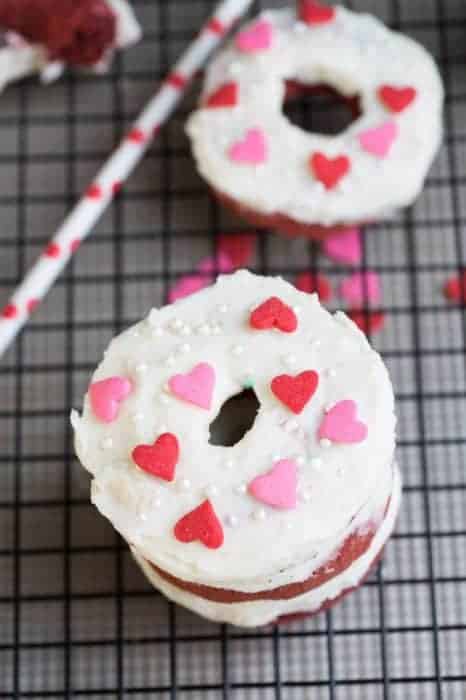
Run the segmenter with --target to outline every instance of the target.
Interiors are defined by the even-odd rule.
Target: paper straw
[[[91,232],[94,226],[143,156],[162,125],[174,111],[195,75],[232,26],[248,9],[253,0],[224,0],[218,4],[211,17],[166,78],[157,92],[134,123],[123,140],[100,170],[80,200],[57,231],[7,303],[0,314],[0,356],[2,355],[28,320],[31,314],[44,297],[79,246]]]

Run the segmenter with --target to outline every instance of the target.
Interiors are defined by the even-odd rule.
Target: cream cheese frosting
[[[81,416],[73,411],[72,420],[78,457],[92,476],[92,501],[142,557],[180,579],[242,591],[258,591],[304,579],[333,554],[349,533],[380,514],[392,490],[392,466],[395,443],[394,398],[388,374],[379,355],[370,347],[365,337],[343,313],[332,315],[320,306],[317,296],[300,292],[280,278],[263,277],[244,271],[221,277],[214,286],[159,310],[153,309],[146,318],[113,340],[93,377]],[[225,401],[251,385],[261,406],[253,426],[233,448],[209,444],[209,428]],[[282,460],[296,466],[296,503],[283,510],[258,501],[251,493],[250,484]],[[182,542],[173,534],[177,522],[208,498],[223,530],[223,543],[213,550],[199,541]],[[140,469],[133,459],[135,447],[149,445],[168,433],[177,437],[180,453],[171,482]],[[309,370],[318,374],[318,388],[299,414],[294,413],[271,391],[271,381],[282,373],[295,376]],[[333,408],[350,399],[357,408],[358,424],[365,426],[365,437],[351,444],[321,437],[321,425]],[[173,377],[186,376],[201,365],[211,367],[215,377],[209,407],[196,405],[172,393]],[[293,332],[251,327],[251,313],[271,297],[277,297],[294,315],[297,327]],[[119,397],[105,421],[97,415],[91,398],[94,385],[119,377]]]
[[[265,12],[242,32],[248,38],[255,37],[261,49],[247,50],[248,42],[233,41],[215,58],[207,69],[201,105],[189,118],[187,128],[199,172],[214,189],[260,214],[282,214],[300,223],[328,225],[366,221],[390,215],[398,208],[410,204],[418,195],[441,140],[443,89],[439,73],[432,58],[425,49],[411,38],[390,30],[374,17],[337,7],[331,21],[315,24],[304,24],[292,9]],[[346,97],[360,96],[361,114],[344,132],[334,136],[306,132],[290,123],[282,112],[287,80],[307,85],[327,84]],[[311,159],[317,153],[329,159],[343,158],[349,171],[330,187],[324,186]],[[411,101],[402,108],[382,101],[380,91],[384,88],[412,91]],[[230,106],[211,108],[208,100],[223,86],[234,86],[236,93]],[[324,163],[324,170],[334,167]]]

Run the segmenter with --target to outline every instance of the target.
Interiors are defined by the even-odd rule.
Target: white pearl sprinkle
[[[294,305],[292,308],[296,315],[300,314],[301,310],[302,310],[300,305]]]
[[[333,368],[329,368],[326,372],[327,376],[331,378],[335,378],[337,375],[337,371]]]
[[[160,498],[156,497],[158,498],[153,499],[152,502],[152,506],[157,508],[161,506],[162,502]]]
[[[175,363],[175,359],[173,355],[169,355],[166,359],[165,362],[166,366],[172,367]]]
[[[141,412],[135,412],[131,414],[131,417],[133,421],[138,422],[144,419],[144,414]]]
[[[162,393],[159,398],[160,402],[163,404],[168,404],[169,402],[169,397]]]
[[[305,458],[301,455],[297,456],[295,461],[298,466],[304,466],[305,462]]]
[[[158,430],[159,434],[162,434],[167,432],[168,430],[168,428],[166,424],[162,423],[158,426]]]
[[[180,353],[185,354],[189,353],[191,350],[191,346],[189,343],[185,343],[181,345],[180,345],[178,349]]]
[[[232,353],[236,356],[237,356],[241,355],[244,351],[244,347],[240,345],[235,345],[232,349]]]
[[[176,331],[182,328],[183,326],[183,321],[182,323],[181,319],[175,318],[170,321],[170,325],[169,323],[171,329]]]
[[[239,494],[243,494],[246,493],[247,488],[246,484],[242,483],[235,487],[235,491]]]
[[[291,418],[286,421],[284,425],[284,429],[288,432],[292,432],[296,430],[299,426],[299,423],[294,419]]]
[[[326,438],[322,438],[320,441],[320,446],[324,448],[327,448],[331,446],[331,442],[330,440]]]
[[[148,371],[148,365],[145,363],[139,363],[139,364],[135,366],[135,370],[138,374],[142,374]]]
[[[152,326],[156,326],[158,319],[159,313],[157,309],[153,308],[154,309],[151,309],[147,317],[147,320],[148,324]]]
[[[198,332],[203,335],[210,335],[211,333],[211,328],[209,324],[205,323],[198,327]]]
[[[111,449],[113,446],[113,440],[111,437],[107,437],[103,439],[102,440],[100,444],[101,448],[105,450],[107,449]]]
[[[272,459],[275,463],[275,461],[279,461],[281,459],[281,455],[277,453],[275,454],[273,454]]]
[[[313,457],[310,461],[310,466],[314,469],[318,471],[322,469],[323,464],[323,460],[321,458],[317,457]]]
[[[292,521],[287,521],[285,524],[286,528],[289,530],[293,529],[294,526]]]
[[[283,364],[288,367],[292,367],[296,364],[297,360],[295,356],[291,354],[284,356],[282,359]]]
[[[229,308],[227,304],[222,304],[218,306],[218,311],[221,313],[227,313],[229,310]]]
[[[238,519],[235,515],[230,514],[226,515],[225,520],[226,524],[230,527],[236,527],[238,524]]]
[[[146,516],[148,515],[142,512],[139,515],[140,520],[145,521],[147,521],[148,517]]]
[[[235,463],[233,459],[229,459],[225,461],[225,466],[230,469],[234,466]]]
[[[205,491],[208,496],[212,497],[218,494],[218,488],[215,484],[211,484],[206,487]]]
[[[267,516],[265,509],[262,508],[257,510],[253,512],[253,518],[256,520],[265,520]]]
[[[308,489],[303,489],[300,494],[301,498],[304,502],[308,502],[311,500],[312,494],[311,496],[311,491]]]
[[[159,326],[156,327],[152,329],[152,335],[156,337],[160,337],[164,335],[165,332],[163,328]]]
[[[131,332],[131,336],[135,338],[141,337],[140,336],[140,334],[138,330],[134,330]]]
[[[181,480],[179,485],[182,490],[189,490],[191,487],[191,481],[188,479],[186,478]]]
[[[222,331],[222,328],[220,324],[214,324],[212,327],[212,331],[214,335],[220,335]]]

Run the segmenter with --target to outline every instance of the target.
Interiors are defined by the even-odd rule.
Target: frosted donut
[[[317,296],[303,293],[279,278],[266,278],[242,271],[219,279],[215,286],[159,310],[152,310],[148,317],[113,340],[91,381],[82,415],[72,412],[77,454],[92,477],[92,501],[129,543],[135,557],[154,585],[170,598],[210,619],[246,626],[264,625],[284,615],[315,612],[360,584],[379,555],[392,530],[400,502],[400,475],[394,463],[395,431],[394,401],[390,380],[381,359],[363,335],[342,312],[333,316],[320,306]],[[231,447],[210,442],[211,424],[227,401],[246,389],[253,391],[260,406],[251,428]]]
[[[0,4],[0,90],[13,82],[37,73],[44,83],[52,82],[62,75],[65,66],[83,67],[98,72],[106,68],[115,49],[122,49],[135,43],[141,38],[141,30],[131,7],[126,0],[3,0]]]
[[[253,224],[268,226],[289,234],[323,238],[328,229],[387,217],[400,207],[408,205],[418,196],[441,139],[443,88],[438,71],[431,56],[415,41],[389,29],[371,15],[354,13],[342,7],[327,7],[309,0],[299,3],[299,16],[291,9],[265,12],[241,30],[234,40],[213,60],[206,74],[201,105],[189,118],[187,128],[198,170],[222,201]],[[281,111],[288,87],[295,83],[305,86],[327,85],[349,100],[359,97],[360,115],[344,132],[334,136],[309,133],[293,125]]]

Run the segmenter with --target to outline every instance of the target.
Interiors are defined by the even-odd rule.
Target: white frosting
[[[233,108],[199,109],[191,115],[187,127],[199,171],[211,186],[259,212],[267,214],[282,213],[299,222],[327,224],[358,222],[388,216],[394,209],[411,203],[418,194],[441,139],[443,90],[438,71],[430,55],[414,40],[388,29],[371,15],[360,14],[338,7],[334,21],[316,26],[307,26],[297,21],[295,12],[288,9],[261,14],[273,25],[273,42],[270,49],[251,54],[238,51],[232,43],[214,59],[207,71],[203,95],[209,95],[222,84],[235,80],[239,87],[239,103]],[[305,84],[327,83],[346,96],[361,95],[362,115],[343,132],[335,136],[308,133],[291,124],[282,112],[286,80],[295,80]],[[309,155],[319,150],[329,157],[346,154],[351,160],[351,171],[334,189],[326,190],[313,176],[308,165]],[[262,129],[267,140],[269,153],[266,162],[258,166],[239,164],[229,158],[228,149],[251,128]],[[382,159],[361,149],[358,134],[392,120],[397,122],[398,135],[387,156]],[[384,84],[415,87],[417,98],[401,113],[393,114],[377,99],[377,89]]]
[[[62,75],[65,65],[60,61],[48,62],[46,49],[40,45],[32,45],[18,41],[14,45],[6,46],[0,49],[0,92],[9,84],[31,75],[40,74],[41,82],[50,83],[57,79]],[[106,0],[107,4],[111,7],[117,17],[116,48],[120,49],[125,48],[139,41],[141,34],[141,29],[133,10],[126,0]],[[99,64],[92,69],[99,72],[108,66],[108,57]]]
[[[275,621],[279,616],[296,613],[317,611],[328,600],[332,600],[344,591],[357,586],[361,582],[392,532],[400,505],[401,491],[401,477],[396,466],[393,492],[388,511],[383,521],[366,552],[341,573],[322,585],[306,593],[287,600],[265,600],[236,603],[218,603],[200,597],[179,588],[169,583],[159,575],[138,552],[135,546],[131,548],[135,559],[153,586],[173,601],[215,622],[223,622],[246,627],[253,627],[265,625]]]
[[[73,413],[77,455],[93,476],[92,501],[143,557],[175,576],[190,581],[242,591],[257,591],[305,579],[334,552],[351,530],[380,513],[391,490],[395,419],[393,394],[387,372],[378,354],[371,349],[365,337],[342,312],[333,316],[321,307],[316,295],[304,294],[279,278],[265,278],[243,271],[221,278],[214,286],[158,311],[152,310],[148,318],[117,337],[109,346],[92,382],[119,375],[129,378],[135,389],[120,407],[118,418],[108,425],[97,420],[86,396],[82,418]],[[252,429],[233,447],[212,446],[209,442],[209,426],[226,400],[239,392],[251,380],[261,407]],[[281,511],[263,505],[246,492],[245,485],[271,467],[276,458],[294,458],[298,465],[299,500],[295,510]],[[360,417],[368,426],[368,438],[362,443],[321,445],[316,435],[326,408],[343,399],[354,399]],[[178,519],[201,503],[208,495],[224,527],[225,543],[217,550],[208,549],[198,542],[185,544],[174,539],[173,528]],[[131,459],[132,450],[139,444],[150,444],[166,430],[176,435],[180,444],[180,458],[174,483],[165,482],[138,469]],[[217,375],[211,410],[204,410],[180,400],[165,389],[172,374],[186,373],[199,363],[210,363]],[[283,372],[296,374],[305,370],[316,370],[320,377],[318,389],[300,415],[295,415],[270,392],[270,381]],[[252,330],[249,325],[250,310],[273,295],[296,309],[299,323],[295,333]],[[295,357],[292,371],[283,362],[291,355]]]

